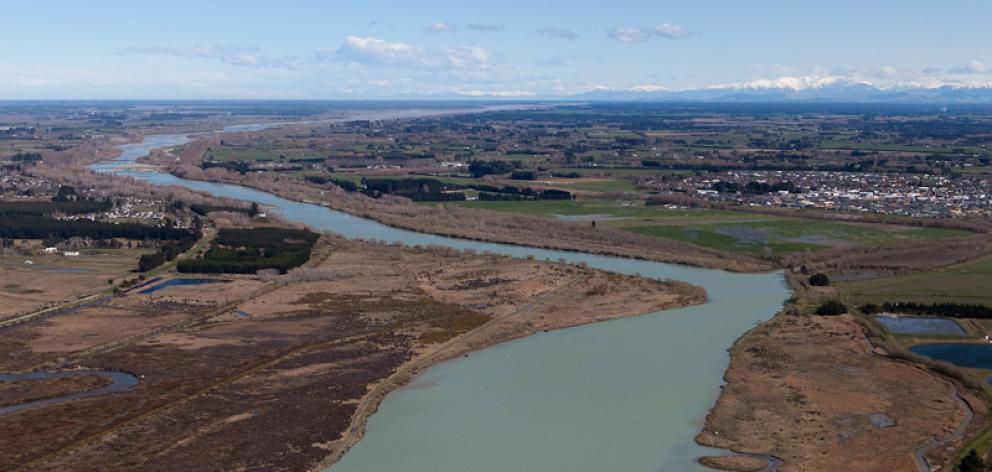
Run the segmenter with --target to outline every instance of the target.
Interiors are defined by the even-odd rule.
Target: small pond
[[[914,346],[910,348],[911,352],[937,360],[947,362],[961,367],[974,368],[992,369],[992,344],[988,343],[934,343]]]
[[[184,278],[179,278],[175,279],[171,279],[155,285],[143,289],[138,292],[140,294],[149,294],[173,286],[181,286],[196,285],[214,283],[222,283],[227,281],[222,280],[212,279]]]
[[[873,318],[886,327],[890,332],[898,334],[950,335],[955,336],[962,336],[966,334],[963,328],[955,321],[949,318],[935,317],[903,316],[897,315],[878,315]]]

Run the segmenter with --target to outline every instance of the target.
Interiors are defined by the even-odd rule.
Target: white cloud
[[[882,66],[877,71],[879,75],[886,77],[893,77],[897,75],[899,71],[896,67],[892,66]]]
[[[681,26],[664,22],[663,24],[651,28],[633,27],[619,27],[613,28],[607,31],[609,37],[623,43],[629,43],[642,42],[648,40],[652,35],[669,39],[675,39],[684,38],[692,35],[692,32]]]
[[[430,33],[454,32],[458,29],[455,25],[447,22],[435,22],[427,27],[427,32]]]
[[[657,84],[644,84],[640,85],[636,85],[629,88],[630,91],[639,92],[657,92],[668,91],[669,89],[661,85]]]
[[[606,31],[609,37],[623,43],[628,43],[643,42],[650,38],[650,32],[641,28],[633,27],[618,27]]]
[[[952,68],[947,71],[953,74],[980,74],[985,73],[989,71],[988,67],[983,63],[973,58],[969,63],[963,66]]]
[[[501,31],[506,28],[504,25],[500,24],[472,23],[466,24],[466,28],[472,31],[481,32],[494,32]]]
[[[889,64],[884,66],[868,66],[846,67],[839,67],[832,69],[830,72],[822,71],[817,72],[813,75],[832,75],[863,80],[868,78],[885,80],[896,79],[902,76],[913,75],[912,71],[900,69]]]
[[[692,34],[690,31],[679,25],[664,23],[657,26],[652,30],[656,35],[667,38],[672,39],[684,38]]]
[[[459,95],[475,97],[487,97],[510,98],[532,97],[536,95],[534,92],[519,90],[504,91],[494,90],[456,90],[455,93]]]
[[[466,69],[486,66],[492,64],[494,59],[493,54],[483,48],[470,46],[454,46],[446,49],[445,52],[447,60],[451,67],[458,69]]]
[[[425,48],[402,42],[393,42],[373,37],[348,36],[340,48],[316,52],[310,65],[322,71],[326,71],[325,76],[347,76],[352,82],[346,85],[355,90],[364,90],[372,85],[373,80],[385,78],[391,81],[393,93],[418,94],[452,93],[457,90],[498,90],[537,90],[542,82],[526,71],[504,63],[500,56],[484,48],[474,46],[460,45],[443,48]],[[339,87],[345,84],[335,84]]]
[[[535,61],[535,64],[541,66],[565,66],[573,64],[577,62],[584,61],[603,62],[602,57],[584,54],[558,54],[548,57],[540,58]]]
[[[288,83],[284,77],[270,80],[274,75],[295,74],[299,72],[274,69],[256,69],[236,72],[236,81],[223,72],[204,70],[196,67],[182,68],[170,67],[164,70],[145,67],[110,67],[103,65],[86,68],[59,66],[50,66],[19,68],[0,63],[0,71],[8,70],[10,75],[0,72],[0,95],[18,98],[44,98],[49,99],[72,98],[144,99],[151,98],[205,98],[289,96],[293,91],[270,89],[269,85],[279,86]]]
[[[258,47],[237,45],[215,46],[198,46],[188,47],[144,46],[131,47],[120,50],[118,54],[134,54],[167,55],[179,57],[201,58],[218,60],[223,63],[239,66],[267,68],[292,68],[296,66],[293,58],[277,58],[263,55]]]
[[[425,70],[461,69],[477,67],[485,67],[492,59],[492,55],[483,48],[458,46],[440,50],[430,50],[417,47],[407,43],[387,41],[373,37],[348,36],[344,44],[336,50],[319,53],[319,57],[330,58],[363,64],[378,64]]]
[[[562,39],[570,41],[573,41],[578,38],[578,34],[571,30],[563,28],[550,27],[546,27],[535,31],[540,35],[554,39]]]
[[[582,53],[565,53],[539,58],[530,67],[541,66],[533,71],[506,63],[502,56],[488,49],[470,45],[453,45],[429,48],[410,43],[358,35],[346,37],[339,47],[295,55],[272,56],[257,47],[244,45],[145,46],[122,49],[118,54],[144,54],[187,58],[181,67],[175,67],[175,61],[163,61],[168,70],[103,70],[63,72],[20,69],[0,70],[0,91],[23,89],[24,93],[39,96],[52,90],[69,91],[78,95],[113,96],[121,84],[131,84],[129,93],[152,97],[167,89],[190,95],[249,96],[257,90],[259,95],[324,97],[349,92],[357,96],[430,96],[458,94],[466,96],[518,98],[530,96],[566,95],[593,90],[660,92],[668,89],[656,83],[673,79],[679,90],[694,86],[687,80],[679,81],[674,77],[651,75],[630,77],[634,86],[625,86],[563,80],[553,68],[593,62],[605,63],[607,59]],[[754,80],[712,87],[725,87],[800,90],[844,84],[870,84],[884,89],[895,90],[917,87],[986,87],[992,84],[992,70],[977,59],[959,67],[923,68],[897,67],[893,65],[797,68],[773,63],[747,66]],[[625,43],[693,35],[687,30],[668,23],[657,27],[621,27],[609,31],[611,38]],[[578,36],[565,29],[546,28],[535,31],[544,37],[570,40]],[[473,24],[462,26],[470,31],[497,31],[504,25]],[[219,68],[203,59],[245,69]]]

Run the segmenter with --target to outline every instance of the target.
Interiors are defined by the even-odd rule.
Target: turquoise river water
[[[706,288],[710,300],[702,305],[549,332],[495,346],[433,367],[419,374],[409,386],[390,393],[368,421],[366,436],[329,470],[333,472],[550,471],[595,472],[613,471],[640,472],[706,470],[695,459],[715,452],[693,442],[717,396],[729,361],[727,350],[740,335],[777,312],[789,294],[780,273],[740,274],[654,262],[463,240],[400,230],[317,205],[297,202],[240,186],[186,180],[165,173],[122,171],[128,174],[161,185],[179,185],[225,197],[257,202],[273,209],[287,219],[354,238],[400,241],[408,245],[438,245],[554,260],[563,259],[615,272],[686,281]],[[184,135],[148,136],[144,143],[121,146],[122,156],[93,166],[94,170],[111,171],[147,154],[151,149],[186,142]]]

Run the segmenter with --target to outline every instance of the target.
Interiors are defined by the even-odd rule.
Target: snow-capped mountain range
[[[601,89],[575,95],[573,99],[612,101],[692,101],[715,102],[817,102],[840,103],[927,103],[950,104],[992,104],[992,84],[972,85],[949,83],[931,83],[925,84],[909,82],[880,86],[868,82],[836,77],[807,76],[803,77],[784,77],[721,85],[693,89],[671,90],[655,85],[645,85],[622,89]]]

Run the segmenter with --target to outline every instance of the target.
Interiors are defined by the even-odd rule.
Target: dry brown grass
[[[61,357],[88,367],[119,369],[146,376],[136,387],[113,395],[19,412],[0,420],[0,469],[28,463],[36,470],[106,470],[154,468],[158,463],[185,470],[311,469],[338,456],[361,435],[364,422],[386,392],[403,385],[421,369],[448,358],[545,329],[559,328],[701,302],[706,294],[690,286],[607,273],[565,264],[466,254],[445,248],[414,248],[323,237],[306,269],[350,273],[350,277],[300,277],[282,284],[252,276],[236,276],[231,283],[168,288],[150,295],[129,294],[102,307],[0,331],[0,346],[9,356],[0,360],[6,366],[25,368]],[[225,313],[209,309],[234,299]],[[603,295],[583,296],[595,287],[604,287]]]
[[[722,394],[697,440],[703,444],[750,454],[770,454],[785,460],[782,471],[859,470],[916,470],[913,452],[936,437],[947,437],[964,420],[966,412],[954,399],[950,382],[924,368],[874,353],[859,324],[849,315],[822,317],[780,315],[750,333],[737,342]],[[948,450],[940,447],[927,457],[934,463],[942,463],[948,459]],[[882,426],[871,423],[869,415],[885,415],[892,422]]]
[[[85,252],[78,258],[68,258],[60,255],[0,256],[0,319],[38,310],[100,291],[108,287],[107,279],[118,279],[127,275],[137,267],[137,260],[142,252],[137,250],[122,249],[101,251],[98,255]],[[67,272],[62,269],[81,270],[84,272]],[[34,265],[24,265],[25,260],[33,261]]]
[[[76,392],[83,392],[96,389],[111,384],[111,378],[104,376],[84,375],[82,376],[74,376],[18,382],[0,382],[0,407],[44,399],[53,398]]]

